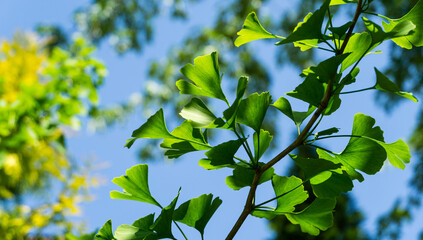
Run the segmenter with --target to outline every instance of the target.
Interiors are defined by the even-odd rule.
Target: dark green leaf
[[[115,239],[113,235],[112,225],[112,221],[110,220],[108,220],[102,227],[99,231],[95,236],[95,240],[113,240]]]
[[[330,0],[325,0],[320,9],[316,10],[312,15],[308,15],[304,18],[304,22],[299,23],[294,31],[285,39],[277,43],[278,45],[295,42],[303,40],[312,39],[321,39],[322,37],[321,31],[324,18],[326,11],[329,6]]]
[[[225,119],[227,120],[226,125],[229,128],[234,128],[235,126],[235,121],[237,113],[239,109],[239,106],[245,93],[248,82],[248,78],[244,77],[240,77],[238,81],[236,98],[231,106],[226,110],[225,110],[223,114]]]
[[[234,44],[238,47],[246,43],[256,40],[260,39],[273,38],[282,38],[278,36],[270,33],[263,28],[254,12],[251,12],[247,17],[244,23],[242,30],[241,30],[236,34],[240,36],[238,36]]]
[[[156,231],[158,239],[167,238],[176,239],[173,237],[172,230],[172,226],[173,216],[177,200],[178,200],[180,189],[177,195],[174,200],[170,203],[170,205],[162,209],[161,213],[160,214],[154,223],[151,227],[154,231]]]
[[[201,99],[197,98],[192,98],[190,102],[186,105],[184,107],[180,113],[181,116],[185,119],[189,120],[193,126],[194,127],[201,128],[206,127],[212,123],[216,118],[216,117],[207,107]]]
[[[348,22],[343,25],[339,27],[329,27],[328,29],[338,38],[340,38],[346,34],[346,33],[351,25],[352,25],[352,22],[350,21]],[[331,3],[332,5],[332,2]]]
[[[333,127],[334,128],[325,129],[327,130],[320,131],[315,134],[314,133],[315,138],[319,137],[320,136],[324,136],[331,135],[335,133],[339,132],[339,128]]]
[[[281,97],[273,104],[272,105],[292,120],[293,120],[297,127],[299,127],[306,118],[316,109],[314,106],[310,105],[307,112],[297,112],[292,110],[291,105],[287,99],[283,97]]]
[[[394,31],[395,27],[405,21],[410,21],[416,26],[413,33],[410,35],[396,38],[392,39],[396,44],[403,48],[410,49],[414,46],[419,47],[423,46],[423,1],[419,0],[413,8],[405,15],[399,19],[388,19],[389,23],[382,22],[383,27],[387,32]]]
[[[264,92],[259,95],[258,93],[253,93],[247,98],[241,101],[238,111],[237,116],[237,121],[250,127],[257,132],[259,132],[268,108],[271,103],[271,97],[269,92]]]
[[[201,56],[194,59],[194,65],[190,64],[186,64],[180,71],[183,75],[192,81],[193,83],[183,80],[177,81],[176,85],[180,91],[180,94],[186,94],[203,96],[215,98],[228,102],[221,88],[221,77],[219,71],[217,52],[213,52],[209,55]]]
[[[270,145],[270,141],[271,142],[273,138],[268,131],[261,129],[259,134],[258,135],[256,131],[253,136],[253,137],[255,153],[255,159],[257,163],[259,160]]]
[[[392,93],[411,100],[415,102],[418,102],[417,98],[414,97],[412,93],[400,91],[398,86],[382,73],[376,68],[375,69],[377,81],[376,85],[373,87],[376,89],[381,90]]]
[[[298,213],[286,214],[286,216],[291,223],[300,225],[302,231],[311,235],[317,236],[320,232],[320,230],[326,231],[333,223],[333,216],[332,212],[334,208],[336,203],[336,199],[322,199],[316,198],[312,204],[302,211]]]
[[[316,107],[318,107],[324,95],[325,89],[324,85],[318,79],[316,75],[310,75],[306,77],[306,78],[302,83],[295,88],[295,90],[287,93],[285,93],[289,96],[299,99],[312,105]]]
[[[113,178],[112,182],[123,188],[124,192],[112,191],[110,193],[110,197],[113,199],[122,199],[139,201],[149,203],[161,207],[160,205],[151,195],[148,184],[148,164],[140,164],[132,167],[126,170],[126,175],[119,177]]]
[[[251,186],[255,173],[256,172],[252,169],[246,168],[245,167],[237,166],[233,171],[233,175],[226,178],[226,184],[231,188],[235,190],[238,190],[242,188],[247,186]],[[262,175],[259,181],[259,184],[270,180],[272,177],[274,173],[274,169],[270,168]]]
[[[206,169],[212,170],[213,169],[217,169],[225,167],[233,167],[235,163],[233,159],[235,154],[239,148],[242,144],[243,140],[237,139],[239,140],[232,140],[218,145],[214,147],[205,153],[208,159],[200,159],[199,165]]]
[[[213,199],[213,194],[207,194],[209,195],[204,194],[197,198],[194,198],[180,205],[175,211],[173,216],[174,220],[185,224],[198,230],[203,237],[205,227],[212,216],[223,201],[218,198]]]
[[[142,230],[150,230],[150,228],[154,222],[154,215],[155,215],[154,213],[146,216],[135,221],[132,225],[133,226],[138,228]]]

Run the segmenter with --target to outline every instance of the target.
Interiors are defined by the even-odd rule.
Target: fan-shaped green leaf
[[[368,29],[371,35],[372,39],[372,45],[376,45],[379,44],[385,40],[390,39],[407,36],[413,33],[413,30],[417,27],[410,21],[403,21],[399,23],[393,28],[390,31],[386,32],[382,29],[382,27],[368,19],[364,17],[363,16],[363,20],[367,29]]]
[[[258,93],[253,93],[247,98],[241,101],[238,111],[237,116],[237,121],[250,127],[257,132],[259,132],[268,108],[271,103],[271,97],[269,92],[264,92],[259,95]]]
[[[151,230],[144,230],[137,227],[130,225],[124,224],[119,226],[118,226],[115,232],[116,239],[121,240],[153,240],[158,239],[156,233],[155,233]]]
[[[311,15],[310,14],[305,17],[303,22],[299,23],[293,32],[285,39],[275,44],[279,45],[288,43],[297,42],[302,40],[315,39],[321,39],[322,35],[321,31],[324,18],[326,11],[329,6],[330,0],[325,0],[321,7],[317,10]]]
[[[286,95],[299,99],[312,105],[316,107],[318,107],[324,95],[325,89],[325,88],[322,83],[318,80],[317,75],[312,75],[306,76],[306,79],[299,85],[293,91],[286,93]]]
[[[156,231],[158,239],[167,238],[175,239],[172,233],[172,226],[173,216],[176,204],[179,196],[180,190],[180,188],[177,195],[174,199],[167,207],[163,208],[160,214],[154,223],[150,228],[155,231]]]
[[[122,199],[139,201],[149,203],[161,207],[159,203],[153,198],[150,192],[148,184],[148,164],[140,164],[132,167],[126,170],[126,175],[119,177],[113,178],[112,182],[123,188],[124,192],[112,191],[110,195],[112,199]]]
[[[189,120],[193,126],[193,127],[202,128],[207,126],[211,124],[216,118],[216,117],[207,107],[201,99],[197,98],[192,98],[190,102],[186,105],[184,107],[180,113],[181,116],[185,119]]]
[[[415,102],[418,102],[417,98],[413,96],[413,94],[412,93],[400,91],[399,87],[387,77],[376,68],[375,67],[376,77],[377,81],[375,86],[373,87],[376,89],[381,90],[392,93],[411,100]]]
[[[165,122],[163,113],[163,109],[162,108],[153,115],[141,126],[137,129],[133,131],[132,136],[132,137],[137,138],[161,139],[164,138],[172,137],[172,136],[167,129]]]
[[[257,132],[254,133],[253,138],[255,153],[255,159],[257,163],[261,157],[267,149],[269,146],[273,138],[268,131],[261,129],[260,132],[260,134],[257,134]]]
[[[183,75],[192,81],[192,83],[182,80],[177,81],[176,85],[180,91],[180,94],[186,94],[203,96],[215,98],[228,102],[222,90],[221,85],[221,77],[219,71],[218,58],[216,52],[212,52],[210,55],[200,56],[194,59],[194,65],[190,64],[186,64],[180,71]]]
[[[222,202],[218,197],[214,199],[212,194],[204,194],[197,198],[194,198],[180,205],[175,211],[173,216],[174,220],[185,224],[198,230],[203,237],[205,227],[210,219],[213,215]]]
[[[228,126],[234,129],[236,116],[239,109],[239,106],[245,93],[248,82],[248,78],[244,77],[240,77],[238,81],[237,88],[237,93],[236,98],[231,106],[226,110],[225,110],[223,114],[225,119],[227,120],[227,126]]]
[[[336,203],[336,199],[322,199],[316,198],[312,204],[302,211],[298,213],[286,214],[286,216],[291,223],[300,225],[302,231],[308,233],[308,234],[317,236],[320,232],[320,230],[327,230],[333,223],[333,216],[332,212],[334,208]]]
[[[347,44],[345,48],[344,53],[350,53],[350,54],[342,63],[342,65],[340,71],[342,72],[350,66],[352,65],[365,55],[366,51],[370,51],[372,48],[371,46],[372,42],[372,38],[370,34],[366,32],[362,32],[364,33],[357,33],[352,35]]]
[[[102,227],[95,236],[95,240],[113,240],[115,239],[113,235],[112,225],[112,221],[110,220],[108,220]]]
[[[219,169],[225,167],[234,167],[235,163],[233,159],[235,154],[239,148],[242,144],[243,140],[237,139],[239,140],[232,140],[218,145],[212,148],[204,154],[207,156],[207,159],[200,159],[199,165],[208,170]]]
[[[334,127],[324,130],[318,132],[314,134],[315,138],[319,137],[320,136],[324,136],[331,135],[335,133],[339,132],[339,128]]]
[[[243,28],[236,34],[240,36],[238,36],[234,44],[238,47],[246,43],[256,40],[260,39],[273,38],[282,38],[278,36],[270,33],[263,28],[258,19],[255,12],[251,12],[247,17],[244,23]]]
[[[293,120],[297,127],[299,127],[302,123],[302,122],[317,108],[311,105],[310,105],[307,112],[299,112],[293,111],[291,105],[287,99],[283,97],[280,97],[276,102],[272,104],[272,105],[292,120]]]
[[[413,8],[405,15],[399,19],[391,19],[387,18],[389,23],[382,22],[383,27],[387,33],[388,32],[393,31],[395,27],[405,21],[411,21],[415,26],[414,32],[410,35],[402,37],[395,38],[391,39],[398,45],[403,48],[410,49],[414,46],[419,47],[423,46],[423,1],[419,0]]]

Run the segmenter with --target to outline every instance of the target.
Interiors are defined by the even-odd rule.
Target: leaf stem
[[[369,90],[371,90],[375,89],[374,85],[373,87],[366,88],[352,91],[342,92],[339,94],[349,94],[354,93],[361,92]]]
[[[249,156],[250,160],[254,163],[254,157],[252,153],[251,149],[247,141],[243,141],[243,146],[245,150]],[[239,123],[238,126],[238,127],[240,130],[241,136],[242,134],[243,139],[248,139],[245,136],[244,131],[243,133],[242,125],[241,127]],[[237,131],[236,134],[238,135]]]
[[[337,72],[335,71],[332,78],[328,82],[327,88],[319,106],[307,124],[297,138],[286,148],[280,153],[271,160],[261,167],[259,165],[255,170],[255,174],[242,212],[235,224],[227,236],[225,240],[232,240],[238,231],[249,214],[254,210],[255,206],[255,193],[261,177],[263,173],[277,163],[293,150],[304,143],[304,140],[310,130],[314,124],[318,119],[323,112],[327,107],[332,95],[333,82],[336,78]],[[357,5],[356,11],[353,18],[352,23],[346,35],[344,42],[340,49],[336,53],[336,55],[341,55],[344,51],[347,44],[352,34],[353,30],[360,15],[362,10],[362,4],[363,0],[358,0]]]
[[[364,136],[354,135],[332,135],[330,136],[319,137],[315,139],[313,139],[313,141],[318,140],[326,139],[330,138],[345,137],[351,137],[349,138],[353,137],[360,138]]]
[[[266,201],[256,205],[255,208],[260,207],[261,207],[261,206],[278,199],[278,198],[282,197],[295,190],[301,186],[306,182],[309,180],[305,181],[304,181],[300,184],[294,188],[275,197]]]
[[[310,130],[306,137],[307,139],[312,133],[313,135],[313,133],[320,123],[324,116],[323,114],[322,114],[319,119],[315,126]]]
[[[187,236],[185,235],[183,231],[174,219],[173,221],[179,230],[182,234],[185,239],[186,240],[188,240]]]
[[[335,153],[334,152],[327,149],[323,147],[317,145],[311,144],[309,144],[307,145],[315,148],[321,149],[327,152],[333,154],[337,154]]]

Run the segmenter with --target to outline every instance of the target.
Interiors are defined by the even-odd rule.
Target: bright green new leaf
[[[147,120],[142,126],[132,132],[132,137],[137,138],[161,139],[164,138],[172,137],[172,136],[167,129],[165,122],[163,113],[163,109],[162,108],[158,111]]]
[[[393,28],[390,31],[386,32],[383,31],[382,27],[368,19],[364,17],[363,16],[363,20],[367,29],[368,29],[371,35],[372,39],[372,45],[377,45],[384,41],[385,40],[390,39],[407,36],[411,34],[416,27],[411,21],[403,21],[399,23]]]
[[[275,44],[279,45],[283,44],[296,42],[304,40],[313,39],[321,39],[322,35],[321,31],[324,17],[329,6],[330,0],[325,0],[320,9],[316,10],[312,15],[308,15],[304,18],[304,22],[299,23],[293,32],[285,39]]]
[[[194,198],[180,205],[175,211],[173,215],[174,220],[178,221],[196,229],[200,232],[203,237],[204,231],[206,225],[222,202],[218,197],[214,199],[212,194],[204,194],[197,198]]]
[[[115,235],[116,239],[121,240],[154,240],[158,239],[157,234],[155,233],[151,230],[144,230],[137,227],[130,225],[125,224],[118,226],[115,232]]]
[[[242,29],[236,34],[240,36],[238,36],[234,44],[238,47],[246,43],[256,40],[260,39],[273,38],[282,38],[278,36],[270,33],[263,28],[258,19],[255,12],[251,12],[247,17],[245,21]]]
[[[167,238],[175,239],[172,233],[172,226],[173,216],[176,204],[179,196],[180,190],[180,188],[177,195],[174,199],[170,204],[170,205],[162,209],[161,213],[160,214],[156,220],[153,225],[149,228],[155,231],[156,231],[158,239]]]
[[[206,127],[212,123],[216,118],[216,117],[207,107],[201,99],[197,98],[192,98],[190,102],[186,105],[184,107],[180,113],[181,116],[185,119],[189,120],[193,126],[194,127],[202,128]]]
[[[239,140],[232,140],[218,145],[212,148],[204,154],[207,156],[207,159],[200,159],[199,165],[208,170],[219,169],[225,167],[234,167],[235,163],[233,159],[235,154],[239,148],[242,144],[243,140],[237,139]]]
[[[112,225],[112,221],[110,220],[108,220],[102,227],[95,236],[95,240],[113,240],[115,239],[113,235]]]
[[[200,56],[194,59],[194,65],[190,64],[186,64],[180,71],[183,75],[192,81],[193,83],[183,80],[177,80],[176,85],[180,91],[180,94],[186,94],[203,96],[215,98],[223,100],[227,103],[227,100],[222,90],[221,85],[221,76],[219,71],[218,58],[216,52],[212,52],[210,55]]]
[[[349,3],[357,3],[358,0],[331,0],[330,5],[339,5]]]
[[[335,154],[333,156],[317,148],[317,150],[319,157],[336,163],[341,163],[345,168],[344,170],[350,175],[352,179],[358,179],[362,182],[364,180],[363,176],[355,170],[357,169],[365,173],[372,175],[378,172],[381,168],[387,156],[385,149],[373,140],[377,140],[382,142],[384,141],[383,132],[379,127],[374,127],[375,121],[372,117],[359,113],[354,116],[353,129],[351,135],[356,137],[351,137],[345,149],[339,154]]]
[[[302,211],[298,213],[286,214],[286,216],[291,223],[300,225],[302,231],[311,235],[317,236],[320,232],[320,230],[326,231],[333,223],[333,214],[332,212],[334,208],[336,203],[336,199],[322,199],[316,198],[312,204]]]
[[[273,137],[268,131],[261,129],[259,134],[256,132],[254,133],[253,138],[255,154],[255,161],[258,162],[259,160],[270,145],[271,141],[272,141]]]
[[[366,32],[362,32],[364,33],[357,33],[352,35],[348,42],[348,43],[345,48],[344,53],[350,53],[350,54],[342,63],[341,69],[340,71],[342,72],[350,66],[352,65],[362,58],[366,53],[366,52],[371,50],[372,38],[370,34]]]
[[[268,108],[271,103],[271,97],[269,92],[264,92],[259,95],[258,93],[254,93],[249,96],[245,99],[241,101],[237,114],[237,121],[250,127],[257,132],[259,132]]]
[[[388,159],[392,165],[398,168],[402,169],[406,168],[404,163],[409,163],[410,161],[411,156],[408,145],[402,140],[400,139],[393,143],[385,143],[378,141],[377,141],[386,151],[388,158]]]
[[[233,171],[233,175],[226,177],[226,184],[231,188],[235,190],[238,190],[242,188],[247,186],[251,186],[255,173],[256,172],[252,169],[246,168],[245,167],[237,166]],[[263,183],[272,179],[272,177],[274,174],[274,170],[275,169],[271,168],[264,172],[259,181],[259,184]]]
[[[405,15],[399,19],[393,19],[385,18],[390,22],[388,23],[382,22],[383,27],[387,33],[388,32],[392,31],[395,27],[405,21],[411,21],[415,26],[414,32],[410,35],[402,37],[395,38],[391,39],[398,45],[403,48],[410,49],[414,46],[419,47],[423,46],[423,1],[419,0],[413,8]]]
[[[148,184],[148,164],[140,164],[132,167],[126,170],[126,175],[119,177],[113,178],[112,182],[123,188],[124,192],[112,191],[110,193],[110,197],[113,199],[122,199],[139,201],[149,203],[161,207],[160,205],[151,195]]]
[[[275,191],[276,197],[281,196],[277,200],[277,208],[273,211],[268,211],[260,209],[257,209],[252,212],[252,215],[259,217],[263,217],[270,220],[277,215],[283,215],[281,214],[291,213],[295,210],[295,206],[299,204],[304,202],[308,197],[308,192],[304,190],[303,182],[301,179],[294,176],[289,177],[274,175],[272,178],[272,183],[274,191]]]
[[[310,105],[307,112],[299,112],[293,111],[291,105],[287,99],[283,97],[280,97],[276,102],[272,104],[272,105],[292,120],[293,120],[297,127],[299,127],[302,123],[302,122],[317,108],[311,105]]]
[[[398,86],[382,73],[376,68],[375,67],[376,77],[377,81],[375,86],[373,87],[376,89],[381,90],[392,93],[411,100],[415,102],[418,102],[417,98],[414,97],[412,93],[400,91]]]

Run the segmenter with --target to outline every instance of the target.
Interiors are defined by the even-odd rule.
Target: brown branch
[[[232,240],[250,213],[254,210],[255,206],[254,202],[255,198],[255,193],[260,179],[262,175],[265,171],[269,169],[277,163],[292,151],[299,146],[302,145],[305,138],[312,127],[323,112],[327,107],[331,97],[332,97],[332,90],[333,82],[335,78],[337,73],[335,72],[333,77],[329,79],[327,87],[323,98],[322,99],[318,108],[314,113],[312,117],[296,139],[285,149],[262,167],[257,167],[245,205],[243,210],[241,214],[233,227],[228,235],[227,234],[226,240]],[[356,11],[353,18],[352,23],[347,33],[342,46],[340,50],[335,55],[341,55],[344,51],[347,44],[352,34],[357,21],[362,10],[362,0],[358,0]]]

